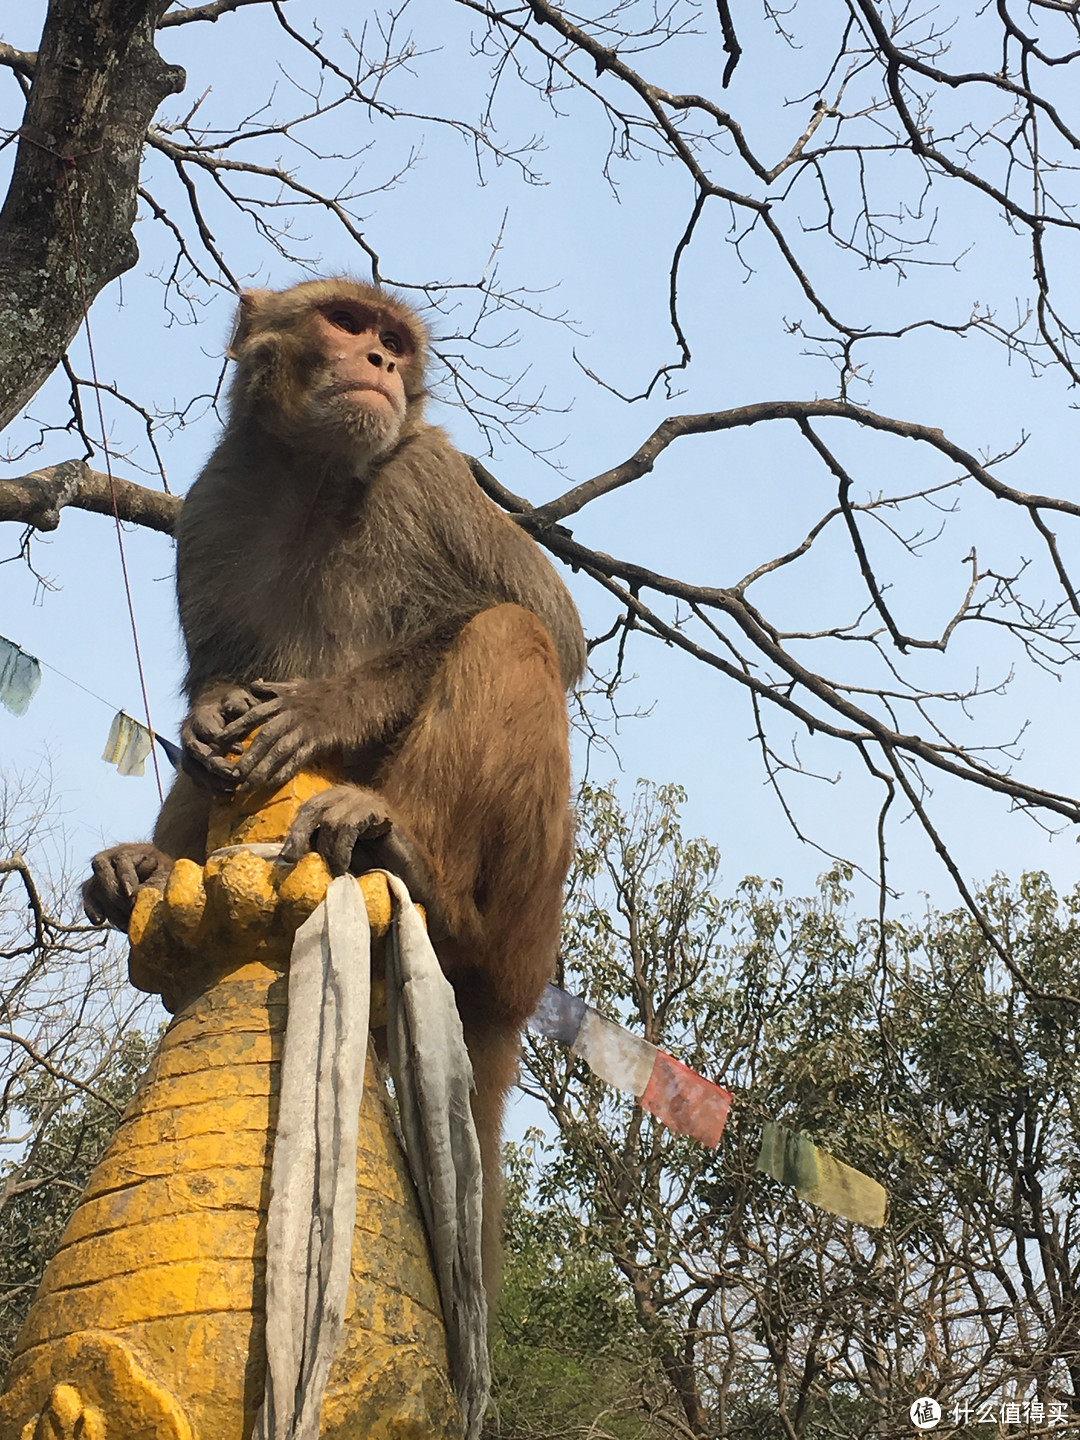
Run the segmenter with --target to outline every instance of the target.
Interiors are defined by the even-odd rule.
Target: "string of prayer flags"
[[[114,718],[102,759],[116,765],[120,775],[144,776],[145,762],[155,739],[175,769],[181,768],[182,752],[179,746],[157,734],[153,734],[144,726],[121,710]],[[4,637],[0,635],[0,702],[17,717],[25,714],[41,680],[41,662]],[[85,690],[81,684],[56,671],[63,678]],[[102,699],[91,691],[86,691],[96,699]]]
[[[767,1121],[763,1128],[761,1145],[756,1168],[794,1189],[801,1198],[822,1209],[868,1227],[877,1228],[884,1226],[887,1196],[883,1186],[855,1169],[836,1160],[807,1138],[773,1121]]]
[[[597,1077],[613,1087],[633,1094],[660,1122],[677,1133],[686,1134],[713,1148],[719,1144],[732,1099],[730,1092],[703,1077],[662,1050],[607,1019],[581,999],[550,983],[529,1023],[531,1030],[562,1042],[587,1063]]]
[[[21,716],[25,713],[41,681],[41,665],[37,658],[24,651],[13,642],[0,636],[0,702],[14,715]]]
[[[719,1145],[733,1100],[732,1093],[689,1068],[673,1056],[626,1030],[562,988],[549,983],[528,1025],[533,1032],[566,1044],[603,1082],[631,1094],[667,1128],[696,1139],[713,1149]],[[794,1189],[801,1198],[826,1211],[873,1229],[885,1224],[887,1194],[882,1185],[816,1147],[811,1140],[772,1121],[765,1122],[756,1168]]]
[[[148,729],[121,710],[114,717],[102,758],[106,763],[115,764],[120,775],[127,776],[143,776],[145,772],[145,760],[152,750],[153,738]]]

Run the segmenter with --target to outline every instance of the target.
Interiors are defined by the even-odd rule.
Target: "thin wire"
[[[119,708],[81,683],[60,670],[49,662],[38,658],[40,664],[78,688],[96,700],[109,709],[115,711]]]
[[[100,387],[88,310],[88,306],[78,239],[75,213],[70,184],[70,174],[76,164],[73,157],[61,157],[63,181],[72,233],[73,249],[101,435],[101,447],[108,479],[124,586],[147,728],[151,735],[155,733],[151,718],[150,707],[121,525],[116,497]],[[156,747],[151,752],[159,798],[164,804],[164,793]]]

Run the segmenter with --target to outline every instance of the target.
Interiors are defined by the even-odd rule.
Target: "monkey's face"
[[[372,288],[348,281],[310,282],[278,295],[265,291],[248,291],[243,297],[230,352],[239,364],[233,392],[234,417],[255,422],[262,430],[306,450],[344,461],[356,474],[390,451],[399,440],[410,404],[419,408],[423,395],[423,328],[406,306]]]
[[[399,436],[406,412],[405,374],[413,353],[407,330],[354,300],[340,299],[321,307],[311,315],[307,334],[321,361],[307,408],[309,413],[327,432],[335,431],[344,438],[353,437],[375,458],[393,446]]]

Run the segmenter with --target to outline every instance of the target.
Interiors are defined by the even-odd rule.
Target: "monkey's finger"
[[[305,803],[300,809],[290,829],[280,854],[281,861],[295,865],[312,847],[312,835],[321,823],[325,810],[325,795],[320,795]]]
[[[222,726],[235,720],[244,714],[256,705],[257,700],[250,689],[242,688],[231,692],[220,700],[220,717]]]
[[[112,868],[118,890],[125,899],[132,900],[137,893],[142,882],[135,864],[127,851],[113,858]]]
[[[287,736],[276,744],[260,762],[252,768],[237,792],[242,797],[260,789],[275,789],[285,784],[303,769],[312,752],[310,747],[299,745],[293,736]]]
[[[105,910],[97,895],[97,878],[84,883],[82,887],[82,897],[84,913],[92,925],[99,926],[107,923],[108,918]]]
[[[231,723],[222,729],[215,738],[215,745],[219,750],[224,751],[234,748],[257,727],[265,727],[268,722],[282,715],[285,709],[285,704],[282,700],[273,699],[255,705]]]
[[[303,739],[299,724],[294,716],[288,713],[266,723],[254,737],[251,743],[237,764],[237,769],[243,780],[238,793],[245,794],[259,788],[282,785],[298,773],[316,752],[316,747],[309,741]]]
[[[323,822],[315,833],[315,845],[331,873],[334,877],[349,873],[350,866],[359,828],[356,823],[329,823]]]
[[[189,745],[184,750],[180,768],[199,783],[220,794],[232,794],[239,782],[239,778],[235,769],[235,763],[201,749],[196,749]]]
[[[291,681],[269,681],[261,678],[252,682],[250,690],[253,695],[261,699],[269,699],[296,694],[301,687],[303,682]]]

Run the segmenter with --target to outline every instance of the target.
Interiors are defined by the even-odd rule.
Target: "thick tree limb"
[[[25,523],[42,530],[54,530],[59,523],[61,509],[68,505],[96,513],[113,515],[113,494],[119,519],[168,534],[173,533],[182,502],[181,497],[163,493],[126,480],[115,478],[110,489],[109,477],[104,473],[92,470],[83,461],[73,460],[16,478],[0,480],[0,519]]]
[[[0,41],[0,65],[13,70],[27,79],[32,79],[37,59],[35,53],[21,51],[6,43]]]
[[[184,71],[166,64],[153,47],[154,32],[168,0],[51,0],[38,54],[11,183],[0,219],[0,429],[15,417],[57,365],[82,322],[84,297],[88,305],[107,283],[133,266],[139,254],[132,235],[143,146],[148,125],[164,97],[183,89]]]

